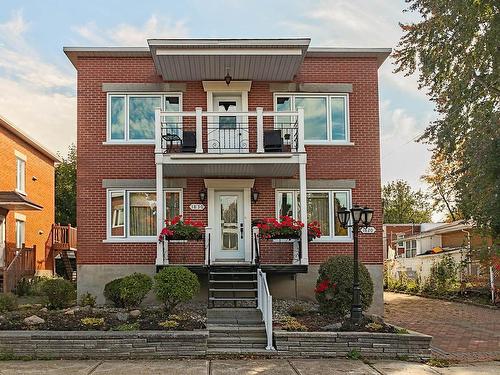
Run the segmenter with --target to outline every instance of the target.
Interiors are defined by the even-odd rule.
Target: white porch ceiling
[[[311,39],[220,39],[216,40],[206,39],[157,39],[148,41],[149,46],[157,71],[165,81],[223,80],[228,71],[233,80],[291,81],[299,70],[308,48]]]

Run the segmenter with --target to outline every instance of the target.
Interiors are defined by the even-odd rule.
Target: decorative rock
[[[141,314],[141,311],[136,309],[136,310],[129,311],[131,312],[129,313],[130,317],[134,318],[134,319],[138,318]]]
[[[116,313],[116,317],[119,321],[126,322],[128,320],[129,316],[130,315],[126,312],[118,312]]]
[[[332,324],[327,325],[323,327],[322,326],[322,330],[329,331],[337,331],[342,327],[342,323],[334,323]]]
[[[39,310],[41,313],[47,313],[48,312],[48,308],[44,307]]]
[[[77,306],[69,308],[68,308],[64,310],[64,314],[67,315],[74,315],[75,313],[76,312],[80,310],[81,309]]]
[[[36,325],[45,323],[45,320],[35,315],[33,315],[24,319],[24,323],[28,325]]]

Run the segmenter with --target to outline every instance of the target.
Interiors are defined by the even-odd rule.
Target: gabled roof
[[[13,134],[27,143],[47,157],[55,162],[61,162],[60,158],[54,153],[24,132],[17,127],[11,122],[5,118],[0,115],[0,127],[4,128]]]

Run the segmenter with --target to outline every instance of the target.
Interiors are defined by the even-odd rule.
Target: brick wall
[[[79,264],[121,263],[146,264],[154,263],[156,252],[154,244],[121,244],[101,243],[106,234],[106,198],[102,183],[102,178],[155,178],[153,146],[111,146],[102,144],[106,138],[106,94],[102,90],[102,83],[147,82],[161,82],[150,58],[107,58],[87,57],[78,59],[78,198]],[[362,235],[360,240],[361,258],[365,263],[382,264],[382,235],[378,107],[377,58],[306,58],[296,79],[299,83],[308,82],[351,83],[354,91],[350,94],[350,130],[353,146],[308,146],[307,177],[311,179],[356,179],[356,187],[353,191],[353,203],[369,206],[375,209],[373,225],[376,229],[375,234]],[[266,110],[273,110],[273,97],[267,82],[253,82],[249,98],[249,111],[260,105]],[[319,263],[330,255],[352,253],[352,244],[311,244],[309,257],[311,263]],[[206,110],[206,94],[203,90],[201,82],[188,82],[186,91],[183,95],[183,110],[191,111],[198,106]],[[274,194],[269,181],[256,181],[261,191],[261,197],[253,209],[257,213],[274,215]],[[185,213],[187,205],[198,201],[197,194],[202,185],[202,179],[190,179],[184,195]],[[182,243],[170,246],[171,260],[185,262],[188,256],[182,249]],[[203,244],[189,250],[190,263],[201,261],[203,257]],[[278,260],[287,260],[289,256],[284,243],[273,255]],[[207,221],[200,212],[200,219]]]
[[[6,246],[12,248],[16,247],[15,218],[15,212],[26,215],[25,230],[25,242],[27,247],[37,246],[36,263],[37,270],[51,269],[51,264],[45,264],[45,244],[48,238],[54,219],[55,211],[54,182],[54,161],[49,158],[5,128],[0,125],[0,191],[14,191],[16,187],[16,170],[17,172],[15,149],[26,156],[26,187],[27,199],[43,207],[41,211],[9,211],[6,216]],[[4,215],[7,211],[3,210],[0,214]],[[36,176],[36,182],[32,178]]]

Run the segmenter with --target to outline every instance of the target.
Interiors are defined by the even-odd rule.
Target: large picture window
[[[142,191],[121,189],[119,190],[108,190],[108,238],[139,239],[137,238],[154,239],[157,233],[156,214],[156,191]],[[164,192],[164,217],[170,219],[178,215],[182,214],[182,189],[169,189]]]
[[[350,195],[350,191],[324,190],[308,190],[307,195],[307,217],[308,223],[315,221],[319,221],[322,234],[320,240],[343,240],[348,239],[350,234],[348,230],[341,227],[339,222],[336,216],[336,212],[342,207],[351,208]],[[296,219],[300,219],[300,196],[298,190],[276,190],[276,213],[278,217],[285,215],[294,217]]]
[[[348,94],[316,94],[312,95],[298,94],[275,94],[275,111],[280,112],[295,110],[301,106],[304,110],[304,135],[305,141],[310,143],[319,142],[345,142],[349,141],[349,133]],[[289,117],[285,116],[277,116],[275,125],[278,129],[282,123],[289,123]]]
[[[155,109],[159,107],[163,110],[175,112],[181,111],[181,94],[108,94],[108,125],[107,140],[113,142],[127,141],[134,142],[153,142],[155,134]]]

